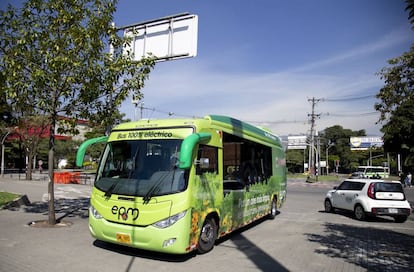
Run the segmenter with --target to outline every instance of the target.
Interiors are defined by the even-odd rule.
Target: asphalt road
[[[362,222],[355,219],[348,213],[330,214],[323,212],[323,199],[326,191],[333,186],[320,183],[313,184],[297,181],[289,181],[287,201],[275,220],[264,220],[220,240],[212,251],[203,255],[192,254],[181,256],[175,256],[160,254],[103,243],[95,240],[89,235],[87,213],[90,185],[56,185],[57,216],[72,225],[64,227],[46,228],[29,227],[28,222],[47,219],[47,207],[43,201],[47,199],[47,184],[43,182],[32,182],[0,179],[0,190],[26,194],[34,205],[12,210],[0,210],[0,271],[170,271],[340,271],[414,271],[414,218],[412,214],[406,223],[398,224],[385,217]],[[414,187],[407,190],[409,195],[414,194]]]

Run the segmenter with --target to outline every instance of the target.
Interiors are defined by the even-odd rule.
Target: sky
[[[129,101],[125,101],[121,109],[131,120],[142,118],[171,118],[201,116],[212,114],[227,115],[260,126],[270,128],[277,136],[306,134],[310,132],[310,115],[312,111],[312,99],[315,98],[315,130],[322,131],[328,127],[339,125],[346,129],[359,130],[364,129],[369,136],[381,136],[381,124],[376,124],[379,116],[375,111],[376,95],[384,84],[377,72],[388,65],[388,60],[401,55],[409,50],[414,41],[414,34],[409,23],[405,2],[401,0],[316,0],[312,1],[298,0],[219,1],[159,0],[146,1],[120,0],[114,20],[117,27],[133,24],[185,12],[198,15],[198,44],[196,57],[157,63],[141,91],[144,95],[142,112]]]
[[[121,111],[131,120],[142,118],[162,118],[201,117],[211,114],[225,115],[268,128],[279,136],[309,134],[311,129],[310,118],[314,98],[315,130],[322,131],[328,127],[339,125],[346,129],[365,130],[368,136],[382,136],[380,129],[383,124],[377,124],[379,116],[373,105],[379,101],[374,97],[385,83],[377,73],[384,67],[388,66],[388,60],[399,56],[408,51],[414,43],[414,33],[409,23],[405,0],[258,0],[254,1],[226,0],[150,0],[119,0],[114,19],[115,26],[121,27],[185,12],[198,16],[197,56],[190,58],[156,63],[142,91],[144,95],[142,113],[129,99],[122,104]],[[12,3],[17,0],[4,0]]]

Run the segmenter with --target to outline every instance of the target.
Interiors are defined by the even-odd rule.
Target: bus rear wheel
[[[198,253],[203,254],[211,250],[214,246],[215,242],[217,238],[217,224],[213,217],[207,217],[204,222],[200,235],[198,245]]]
[[[269,215],[269,219],[274,219],[276,217],[277,213],[277,201],[276,197],[274,197],[271,204],[271,209]]]

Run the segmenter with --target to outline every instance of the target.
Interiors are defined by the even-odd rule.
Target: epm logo
[[[111,210],[112,214],[117,215],[118,220],[122,218],[124,221],[128,220],[129,216],[132,216],[132,220],[134,221],[138,218],[139,214],[139,210],[136,208],[131,208],[119,207],[115,205],[114,205]]]

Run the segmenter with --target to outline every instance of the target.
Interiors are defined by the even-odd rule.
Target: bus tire
[[[218,229],[217,224],[214,218],[210,216],[205,219],[205,220],[202,228],[200,234],[198,245],[198,253],[203,254],[208,252],[214,247],[217,237]]]
[[[278,198],[274,197],[271,204],[271,207],[269,215],[269,219],[275,219],[276,216],[278,212],[277,209],[277,199]]]

